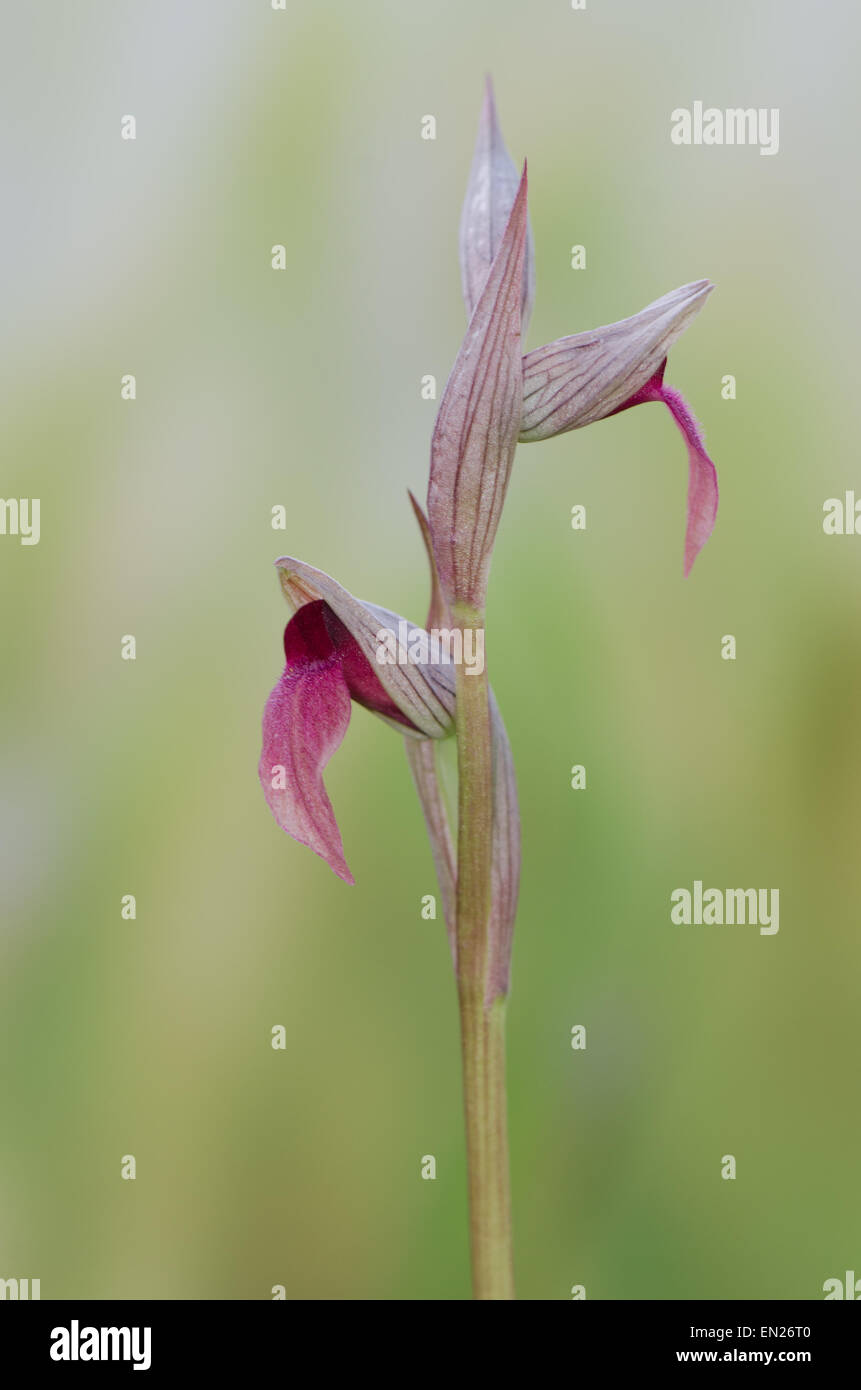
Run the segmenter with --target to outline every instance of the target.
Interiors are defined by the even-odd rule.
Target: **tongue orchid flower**
[[[713,530],[719,501],[716,469],[705,448],[702,432],[680,393],[663,382],[669,348],[699,311],[714,286],[705,280],[686,285],[654,302],[633,317],[596,330],[564,338],[527,354],[523,359],[524,383],[520,441],[525,443],[549,438],[600,420],[634,406],[652,401],[666,404],[686,443],[689,466],[684,571],[687,577],[696,557]]]
[[[344,882],[355,882],[344,858],[342,840],[321,774],[342,741],[349,724],[353,700],[368,709],[411,739],[442,739],[453,729],[454,683],[452,669],[439,662],[380,664],[378,635],[382,630],[400,632],[403,620],[388,610],[358,601],[329,576],[295,559],[277,560],[282,588],[293,614],[284,631],[285,668],[268,699],[263,717],[263,745],[258,772],[268,805],[281,828],[322,857]],[[423,635],[422,630],[406,623],[407,645]]]
[[[639,404],[655,401],[665,404],[685,440],[689,463],[684,570],[686,576],[714,526],[719,499],[715,466],[706,451],[702,432],[679,392],[663,382],[668,351],[701,309],[714,286],[701,279],[663,296],[630,318],[594,330],[561,338],[522,357],[522,403],[518,438],[521,443],[535,442],[582,427]],[[491,300],[494,276],[499,282],[517,244],[525,238],[520,295],[521,329],[525,332],[534,297],[535,277],[531,231],[518,204],[518,177],[499,128],[492,88],[488,80],[460,227],[460,260],[464,298],[471,325],[439,410],[444,425],[457,399],[474,390],[476,355],[469,347],[477,325],[490,337],[505,333],[504,302],[498,293]],[[431,521],[447,525],[447,533],[434,538],[445,568],[445,547],[453,529],[439,502],[440,495],[464,490],[464,467],[456,449],[432,459]],[[479,534],[492,541],[511,464],[493,488],[494,525],[488,529],[482,520]],[[462,545],[463,554],[476,552],[476,531]],[[499,381],[505,386],[507,378],[499,368]],[[481,558],[489,564],[489,550]]]

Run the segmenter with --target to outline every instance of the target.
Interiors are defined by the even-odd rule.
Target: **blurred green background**
[[[41,497],[41,544],[0,538],[2,612],[0,1277],[40,1277],[43,1297],[267,1298],[279,1282],[291,1298],[466,1298],[469,1288],[456,1000],[443,924],[419,916],[434,873],[399,737],[360,709],[326,778],[357,884],[351,890],[275,827],[256,780],[261,710],[280,669],[285,610],[271,562],[286,552],[331,572],[353,593],[423,620],[428,581],[405,489],[424,494],[435,405],[419,396],[424,373],[444,382],[463,334],[456,233],[486,70],[493,73],[506,141],[517,162],[528,155],[539,290],[528,346],[623,317],[683,282],[708,275],[718,289],[671,355],[668,374],[702,420],[722,484],[718,527],[686,583],[682,578],[686,456],[666,411],[640,409],[518,454],[492,571],[487,662],[516,753],[525,862],[509,1012],[509,1083],[518,1295],[563,1300],[579,1282],[591,1298],[822,1298],[822,1281],[861,1266],[858,1075],[861,539],[822,534],[822,501],[859,489],[857,84],[849,52],[861,25],[849,4],[593,0],[579,13],[564,0],[333,4],[106,2],[6,7],[1,48],[5,195],[1,349],[2,495]],[[781,929],[671,927],[668,895],[698,877],[708,885],[780,888]],[[780,151],[672,146],[669,112],[694,104],[780,108]],[[120,400],[121,374],[137,375],[137,401]],[[587,791],[570,790],[571,764],[587,765]],[[588,531],[570,530],[570,507],[587,505]],[[587,1026],[587,1052],[570,1050],[572,1024]],[[270,270],[272,244],[287,245],[287,271]],[[571,244],[586,244],[587,270],[570,270]],[[737,636],[737,661],[720,660],[722,634]],[[737,1181],[720,1180],[723,1154],[737,1156]],[[137,141],[120,140],[122,115],[136,115]],[[277,503],[288,507],[286,534],[269,526]],[[423,115],[436,115],[437,140],[419,138]],[[137,920],[120,919],[125,893],[137,895]],[[124,1154],[137,1157],[137,1180],[121,1181]],[[287,1050],[271,1050],[273,1024],[287,1028]],[[737,400],[720,398],[725,373],[737,376]],[[437,1157],[436,1182],[419,1177],[426,1153]],[[137,661],[119,658],[127,633],[137,637]]]

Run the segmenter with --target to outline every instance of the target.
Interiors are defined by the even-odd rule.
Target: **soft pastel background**
[[[464,1298],[469,1292],[456,1004],[442,922],[422,922],[418,903],[435,883],[400,739],[360,710],[327,777],[357,885],[351,890],[274,826],[256,780],[261,708],[279,669],[285,608],[271,563],[286,551],[334,573],[352,592],[422,619],[428,584],[405,489],[424,492],[434,407],[418,394],[423,373],[444,382],[464,329],[455,237],[486,69],[492,71],[511,154],[528,157],[539,292],[528,345],[625,316],[682,282],[708,275],[719,288],[672,354],[668,374],[703,420],[723,488],[717,530],[687,583],[682,578],[685,452],[666,412],[650,407],[520,452],[493,561],[488,661],[518,761],[525,859],[508,1033],[517,1280],[522,1298],[563,1299],[581,1282],[590,1298],[821,1298],[823,1280],[861,1266],[858,1085],[861,857],[861,539],[824,537],[821,503],[851,487],[859,491],[857,72],[837,59],[857,46],[861,22],[850,4],[594,0],[580,13],[563,0],[292,2],[279,14],[264,0],[7,5],[0,44],[4,202],[0,350],[1,495],[42,498],[41,545],[2,538],[0,1277],[41,1277],[43,1297],[267,1298],[277,1282],[294,1298]],[[669,893],[693,882],[780,888],[781,932],[670,926]],[[780,108],[780,150],[673,147],[669,112],[694,102]],[[585,535],[568,525],[573,502],[589,508]],[[585,1055],[568,1046],[572,1023],[588,1027]],[[119,400],[124,372],[137,374],[138,401]],[[569,789],[574,762],[587,764],[588,791]],[[288,246],[287,272],[269,269],[274,242]],[[588,270],[570,270],[571,244],[587,245]],[[737,636],[737,662],[720,660],[722,634]],[[137,895],[137,921],[120,920],[122,894]],[[137,116],[137,142],[119,139],[123,114]],[[119,659],[123,634],[137,636],[137,662]],[[737,1156],[738,1180],[720,1180],[722,1154]],[[269,527],[275,503],[288,507],[287,533]],[[738,400],[721,400],[723,374],[737,375]],[[425,1153],[437,1156],[437,1181],[419,1178]],[[425,113],[438,121],[436,142],[419,139]],[[287,1052],[269,1047],[276,1023],[287,1027]],[[126,1153],[137,1156],[136,1182],[119,1178]]]

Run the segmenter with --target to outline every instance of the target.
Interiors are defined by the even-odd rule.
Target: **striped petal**
[[[427,509],[442,592],[457,619],[457,607],[480,612],[484,607],[491,556],[516,448],[522,410],[521,289],[526,227],[526,173],[525,168],[507,227],[476,306],[441,402],[433,433]]]

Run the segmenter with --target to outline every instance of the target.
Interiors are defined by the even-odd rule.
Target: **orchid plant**
[[[348,729],[352,700],[372,711],[402,735],[432,849],[457,983],[460,1014],[473,1284],[477,1299],[514,1298],[505,1084],[504,1023],[520,871],[520,820],[511,747],[484,668],[451,663],[430,634],[484,640],[486,594],[492,554],[517,445],[550,438],[646,402],[664,402],[681,433],[688,453],[687,523],[684,550],[685,576],[714,527],[718,497],[716,473],[697,424],[679,392],[663,382],[668,350],[702,307],[712,287],[705,279],[683,286],[618,323],[569,336],[525,354],[522,347],[535,292],[534,247],[528,218],[526,166],[519,177],[503,141],[488,80],[460,226],[460,264],[468,327],[441,401],[433,433],[426,513],[410,494],[430,566],[430,604],[424,630],[388,611],[355,598],[331,577],[292,557],[275,562],[291,615],[284,633],[285,667],[265,706],[259,775],[269,807],[282,829],[321,856],[344,882],[354,883],[322,774]],[[456,833],[451,826],[440,782],[436,746],[451,735],[457,740],[458,791]],[[380,642],[382,632],[407,633],[407,650],[422,657],[396,661]]]

